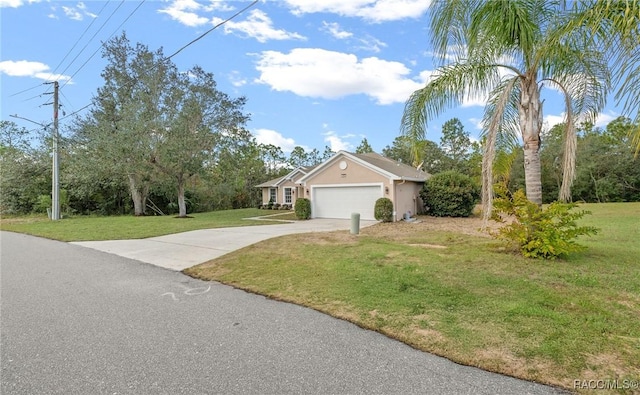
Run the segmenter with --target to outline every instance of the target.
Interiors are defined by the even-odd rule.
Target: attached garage
[[[312,217],[317,218],[341,218],[346,219],[350,218],[352,213],[359,213],[361,219],[368,220],[374,220],[374,208],[376,200],[383,197],[383,184],[348,184],[346,185],[317,185],[312,187]]]

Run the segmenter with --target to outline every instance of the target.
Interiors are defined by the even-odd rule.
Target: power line
[[[179,53],[186,48],[204,37],[211,32],[216,29],[220,26],[228,22],[244,12],[248,9],[255,5],[259,0],[254,0],[253,2],[235,14],[223,21],[219,23],[198,37],[182,47],[174,53],[166,58],[170,59]]]
[[[259,0],[254,0],[254,1],[230,17],[219,23],[182,47],[166,58],[168,60],[175,56],[188,47],[201,39],[216,29],[240,15],[250,8],[257,4]],[[119,28],[127,22],[130,18],[141,6],[146,0],[143,0],[117,28],[109,37],[110,39]],[[77,114],[92,105],[94,103],[89,103],[78,110],[74,111],[59,119],[62,120]],[[106,40],[76,72],[71,76],[70,81],[86,64],[106,43]],[[69,79],[61,86],[64,87],[68,83]]]
[[[72,52],[82,39],[104,10],[109,3],[108,0],[98,13],[97,17],[92,19],[91,23],[87,27],[73,45],[67,52],[67,53],[54,69],[53,74],[55,75],[58,69]],[[89,41],[87,45],[92,41],[95,36],[104,26],[103,24]],[[82,53],[86,47],[85,45],[78,55]],[[66,67],[68,68],[73,62],[77,57]],[[112,14],[107,21],[110,19],[113,14]],[[65,72],[63,71],[61,74]]]
[[[61,73],[62,75],[70,67],[96,36],[104,27],[111,19],[124,3],[124,0],[122,0],[116,8],[94,34],[87,43],[71,62]],[[100,49],[104,44],[101,44],[98,48],[69,78],[62,86],[63,87],[87,64]],[[132,13],[119,25],[117,29],[121,27],[146,0],[140,3]],[[114,34],[113,32],[109,38]]]
[[[194,43],[201,39],[214,30],[226,23],[235,18],[256,4],[260,0],[254,0],[253,2],[230,17],[219,23],[195,39],[188,43],[166,58],[168,60],[180,53],[183,50]],[[61,119],[61,120],[69,117],[74,115],[91,106],[92,104],[91,102],[80,109],[69,114]],[[153,67],[148,70],[150,71],[157,66],[153,66]]]

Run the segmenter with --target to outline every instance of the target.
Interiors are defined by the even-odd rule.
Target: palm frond
[[[521,77],[516,76],[503,81],[494,88],[485,109],[483,124],[484,153],[482,163],[482,194],[483,227],[486,227],[489,218],[490,218],[493,206],[493,166],[495,162],[497,148],[505,146],[516,142],[518,133],[518,115],[516,105],[519,95],[518,83]]]
[[[430,8],[431,21],[430,21],[432,45],[437,56],[443,62],[447,59],[451,48],[466,48],[468,35],[467,28],[470,24],[471,18],[471,12],[481,4],[483,0],[449,0],[445,1],[434,1]]]
[[[496,65],[491,64],[465,63],[457,63],[439,68],[430,82],[424,87],[412,93],[405,105],[400,128],[401,135],[406,136],[412,141],[416,142],[425,139],[428,121],[438,116],[445,110],[456,106],[463,102],[465,98],[476,95],[488,93],[499,81],[499,76]],[[417,160],[418,148],[414,146],[414,160]]]

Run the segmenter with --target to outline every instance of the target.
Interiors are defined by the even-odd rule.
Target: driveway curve
[[[331,219],[313,219],[308,221],[298,221],[272,225],[219,228],[198,230],[144,239],[74,242],[74,244],[159,266],[168,269],[179,271],[267,239],[296,233],[323,232],[339,230],[350,230],[351,220]],[[377,223],[375,221],[368,221],[360,220],[360,228]]]

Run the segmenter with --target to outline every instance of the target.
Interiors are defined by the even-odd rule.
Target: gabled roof
[[[340,151],[323,163],[315,168],[300,179],[299,182],[305,182],[316,174],[320,173],[323,169],[334,163],[342,157],[348,158],[357,163],[369,169],[393,180],[401,180],[423,182],[431,176],[428,173],[373,152],[362,154],[355,154],[344,151]]]
[[[301,173],[303,176],[309,173],[313,169],[319,165],[313,166],[300,166],[288,173],[284,176],[270,180],[255,186],[256,187],[276,187],[282,183],[288,181],[293,181],[297,173]]]

